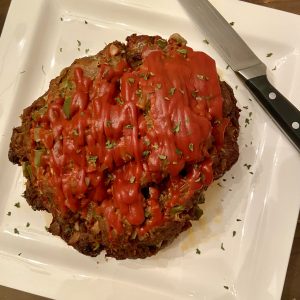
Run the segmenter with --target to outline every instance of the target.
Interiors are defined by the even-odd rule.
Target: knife
[[[275,122],[278,126],[285,134],[300,153],[300,111],[275,88],[268,80],[266,74],[266,66],[253,52],[231,26],[217,10],[208,0],[178,0],[193,20],[207,36],[215,48],[232,69],[241,77],[250,91],[252,92],[259,103]]]

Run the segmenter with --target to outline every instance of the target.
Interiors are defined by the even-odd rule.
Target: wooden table
[[[298,218],[298,222],[296,230],[291,254],[284,287],[282,296],[282,300],[300,300],[300,218]],[[242,0],[244,1],[269,7],[279,9],[298,14],[300,15],[300,0]],[[29,294],[19,294],[17,291],[0,286],[0,300],[31,300],[39,298]],[[8,8],[11,0],[0,0],[0,34],[4,23]]]

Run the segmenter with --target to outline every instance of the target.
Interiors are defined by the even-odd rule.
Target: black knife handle
[[[259,102],[270,115],[277,124],[287,136],[297,149],[300,153],[300,111],[280,93],[279,93],[277,89],[272,86],[265,75],[263,75],[247,80],[246,83],[249,88],[256,97]]]

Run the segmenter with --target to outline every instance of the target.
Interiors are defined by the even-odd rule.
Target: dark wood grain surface
[[[282,296],[282,300],[300,300],[300,220],[298,217],[298,222],[295,234],[293,245],[289,262],[285,283]],[[300,0],[242,0],[256,4],[278,9],[298,14],[300,15]],[[42,299],[33,295],[25,293],[21,294],[14,290],[4,287],[0,286],[0,300],[25,300]],[[1,33],[9,6],[11,0],[0,0],[0,33]]]

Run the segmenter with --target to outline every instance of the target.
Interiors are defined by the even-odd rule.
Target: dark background
[[[300,220],[298,217],[298,222],[296,230],[291,254],[284,287],[282,296],[282,300],[300,300]],[[242,0],[244,1],[287,11],[298,14],[300,15],[300,0]],[[20,293],[12,289],[0,286],[0,300],[37,300],[42,298],[30,294],[24,293]],[[2,28],[4,24],[6,16],[9,6],[11,0],[0,0],[0,33],[2,32]]]

